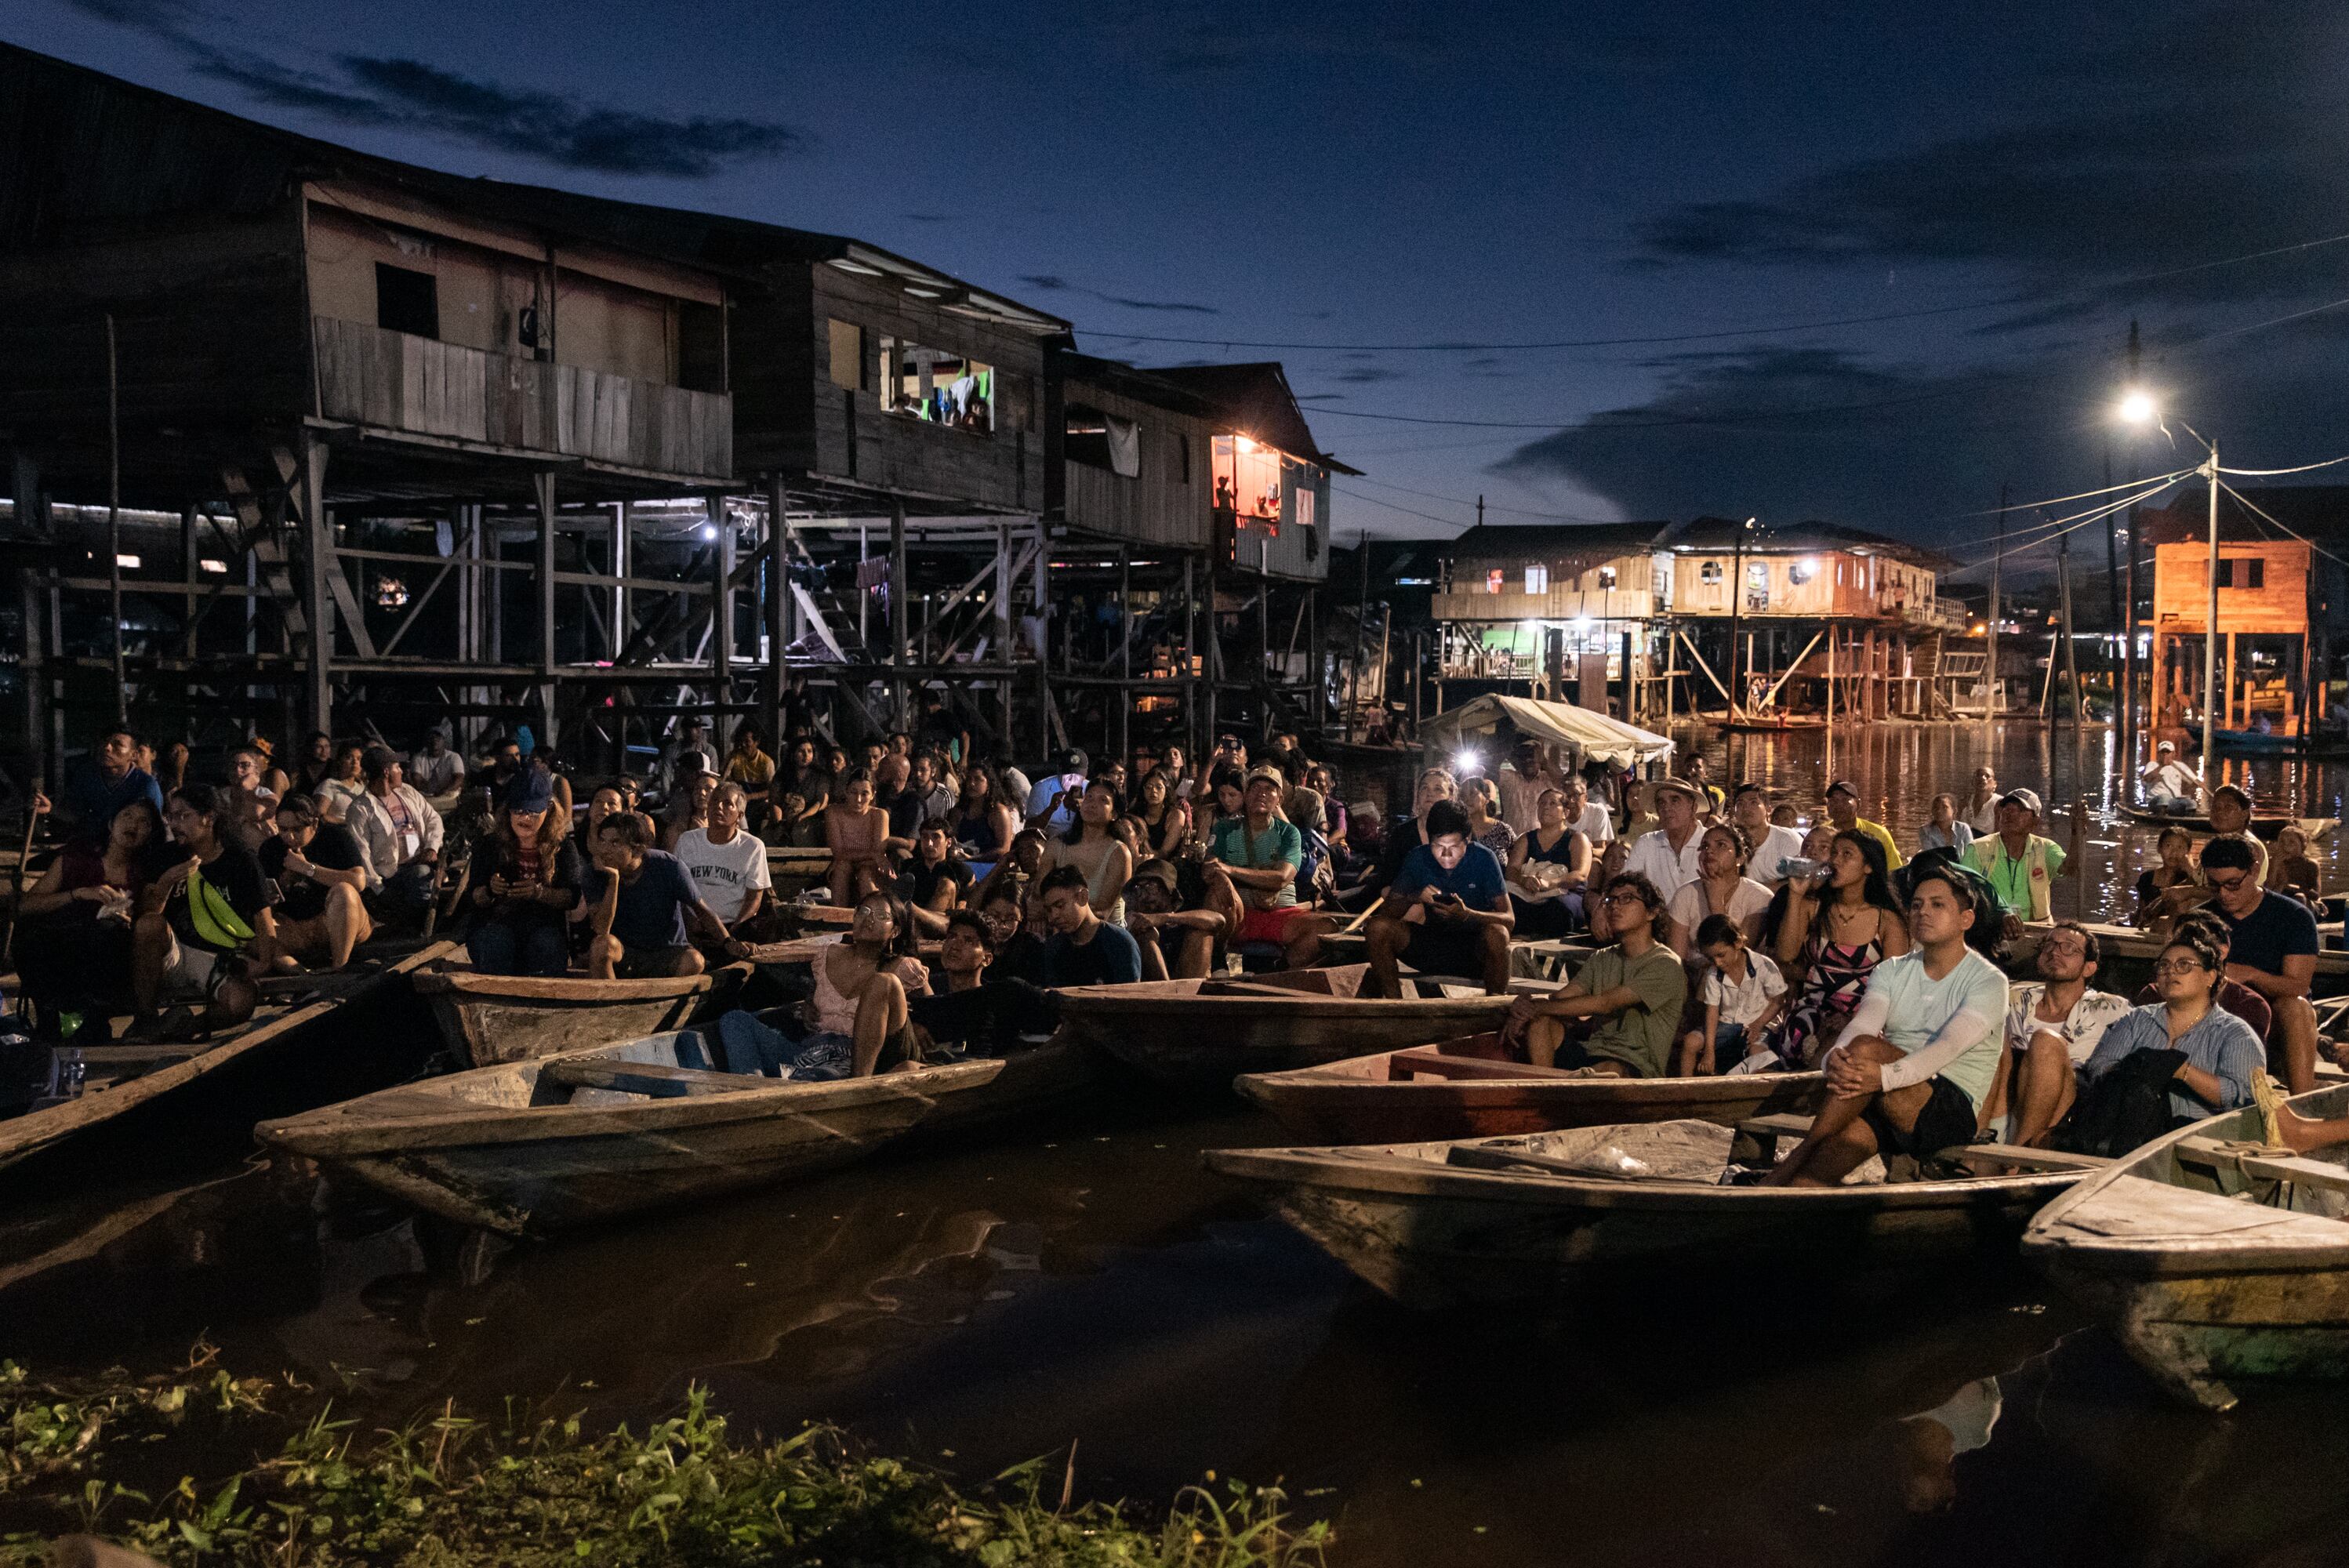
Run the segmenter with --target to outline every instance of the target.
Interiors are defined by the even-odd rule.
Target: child
[[[2266,889],[2299,899],[2314,908],[2320,900],[2321,871],[2307,852],[2307,837],[2297,824],[2285,826],[2278,834],[2265,881]]]
[[[1703,1027],[1682,1037],[1676,1067],[1679,1076],[1712,1075],[1733,1066],[1755,1047],[1786,1003],[1788,986],[1772,958],[1749,949],[1740,925],[1725,914],[1707,917],[1697,928],[1696,944],[1710,965],[1702,987]]]

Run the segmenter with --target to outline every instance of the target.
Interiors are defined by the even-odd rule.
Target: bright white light
[[[2126,422],[2136,425],[2146,425],[2155,418],[2156,409],[2151,396],[2143,390],[2131,390],[2124,396],[2118,407],[2119,417]]]
[[[202,558],[199,562],[199,568],[205,573],[225,574],[228,569],[225,561],[210,558]]]
[[[1472,748],[1459,752],[1453,759],[1454,771],[1461,776],[1475,772],[1481,765],[1481,756]]]
[[[1578,632],[1588,632],[1594,624],[1591,618],[1587,616],[1578,616],[1571,622],[1572,628]]]
[[[699,537],[705,541],[714,541],[717,536],[717,530],[714,524],[703,524],[698,531]]]
[[[123,569],[138,569],[141,563],[141,558],[138,554],[117,554],[115,560],[117,564]]]

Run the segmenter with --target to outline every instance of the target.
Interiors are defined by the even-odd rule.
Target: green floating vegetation
[[[235,1378],[202,1346],[183,1369],[145,1380],[121,1373],[48,1381],[0,1359],[0,1566],[43,1564],[48,1540],[74,1532],[105,1537],[169,1563],[320,1568],[365,1563],[421,1567],[784,1564],[1107,1568],[1299,1568],[1321,1563],[1331,1533],[1323,1522],[1293,1529],[1282,1515],[1283,1491],[1227,1482],[1187,1487],[1154,1523],[1124,1503],[1072,1503],[1070,1467],[1038,1460],[969,1491],[919,1465],[863,1452],[834,1429],[812,1426],[781,1441],[737,1442],[698,1387],[677,1413],[639,1433],[624,1425],[602,1433],[509,1402],[494,1419],[444,1407],[396,1429],[359,1430],[319,1391],[293,1378]]]

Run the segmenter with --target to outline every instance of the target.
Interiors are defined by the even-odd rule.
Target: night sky
[[[2192,461],[2191,443],[2119,432],[2108,417],[2132,316],[2168,409],[2222,440],[2230,465],[2282,467],[2349,453],[2349,242],[2238,258],[2349,233],[2349,8],[2319,4],[1863,7],[1689,1],[1674,6],[709,5],[298,5],[231,0],[16,0],[9,40],[246,115],[415,162],[853,234],[1074,320],[1086,350],[1144,364],[1281,358],[1325,446],[1363,469],[1332,505],[1340,532],[1449,533],[1487,496],[1493,521],[1758,515],[1767,524],[1816,518],[1916,537],[1971,559],[2003,480],[2028,500]]]

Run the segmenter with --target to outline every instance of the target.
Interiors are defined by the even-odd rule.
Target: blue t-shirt
[[[684,946],[688,939],[684,910],[699,900],[699,893],[684,866],[668,852],[647,849],[640,872],[634,882],[621,883],[610,932],[628,950]],[[610,872],[599,870],[590,895],[591,902],[602,898]]]
[[[1458,865],[1448,872],[1437,861],[1433,847],[1424,843],[1412,850],[1404,858],[1388,894],[1399,902],[1413,901],[1424,887],[1456,896],[1470,908],[1489,912],[1506,894],[1504,871],[1498,857],[1481,844],[1470,843]]]
[[[108,837],[113,817],[134,800],[146,799],[152,804],[160,816],[163,810],[163,798],[158,783],[147,771],[132,766],[119,779],[109,781],[94,762],[85,760],[68,774],[60,791],[60,805],[76,818],[76,832],[102,843]]]
[[[1090,942],[1080,945],[1066,934],[1056,933],[1045,943],[1043,956],[1044,985],[1057,988],[1138,982],[1141,977],[1140,950],[1134,938],[1121,926],[1099,923]]]
[[[2281,975],[2285,957],[2315,954],[2321,950],[2315,918],[2302,903],[2271,891],[2264,893],[2250,915],[2238,919],[2214,902],[2205,906],[2231,928],[2229,960],[2269,975]]]

